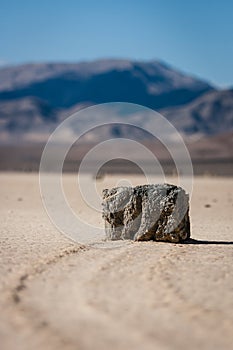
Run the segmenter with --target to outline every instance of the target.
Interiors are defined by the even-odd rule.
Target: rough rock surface
[[[105,221],[106,237],[111,240],[126,239],[130,239],[138,241],[147,240],[151,240],[171,242],[175,243],[184,241],[190,237],[189,202],[189,197],[182,188],[174,185],[167,184],[157,185],[146,185],[134,187],[118,187],[111,189],[105,189],[103,192],[103,217]]]

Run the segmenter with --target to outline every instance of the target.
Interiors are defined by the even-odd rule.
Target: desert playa
[[[232,211],[233,207],[233,178],[204,176],[195,178],[191,207],[192,241],[185,244],[176,244],[149,242],[124,242],[117,248],[114,243],[102,242],[102,247],[83,245],[73,242],[60,233],[50,221],[42,205],[39,189],[38,174],[8,173],[1,172],[0,176],[1,186],[1,204],[0,296],[0,332],[1,350],[52,349],[114,350],[143,349],[232,349],[233,339],[233,271],[232,267],[233,255]],[[101,214],[90,210],[73,190],[75,175],[64,174],[64,181],[68,197],[74,210],[79,210],[82,216],[99,225],[103,225]],[[118,177],[108,175],[98,180],[98,190],[116,185]],[[134,185],[144,183],[144,177],[131,174],[127,176]]]

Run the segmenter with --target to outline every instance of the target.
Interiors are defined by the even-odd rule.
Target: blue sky
[[[164,61],[181,70],[192,73],[222,87],[233,86],[233,0],[197,0],[193,1],[187,0],[120,0],[116,1],[86,0],[0,0],[0,63],[11,64],[29,62],[52,61],[69,61],[92,60],[98,58],[119,57],[143,60],[158,59]]]

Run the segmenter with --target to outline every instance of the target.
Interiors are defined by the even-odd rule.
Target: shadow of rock
[[[189,239],[181,243],[184,244],[194,244],[205,245],[203,244],[210,245],[233,245],[233,241],[216,241],[202,240],[198,240],[190,238],[191,239]]]

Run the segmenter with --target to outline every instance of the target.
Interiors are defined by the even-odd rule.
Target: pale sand
[[[233,178],[195,178],[191,214],[193,238],[210,242],[206,244],[175,244],[148,242],[142,243],[132,243],[124,242],[121,247],[113,249],[99,249],[91,247],[80,247],[58,232],[47,216],[42,205],[39,193],[38,178],[36,174],[29,175],[1,173],[0,177],[1,185],[1,237],[0,260],[0,346],[1,350],[54,349],[99,349],[104,350],[127,349],[232,349],[233,339],[233,236],[232,228],[233,190]],[[102,223],[100,215],[87,208],[73,190],[74,176],[66,175],[65,180],[67,192],[74,208],[80,208],[84,218],[98,224]],[[117,184],[114,176],[99,180],[98,188],[109,187]],[[143,182],[143,178],[131,176],[134,184]],[[211,241],[224,241],[229,244],[218,244]]]

